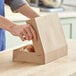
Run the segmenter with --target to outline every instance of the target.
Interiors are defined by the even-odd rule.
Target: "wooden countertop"
[[[31,63],[24,63],[16,62],[12,62],[12,51],[11,50],[2,52],[0,52],[0,76],[70,76],[71,74],[76,72],[76,40],[69,40],[67,41],[68,43],[69,51],[68,56],[63,57],[50,63],[43,65],[39,65]]]
[[[28,18],[19,13],[12,13],[12,12],[8,6],[7,5],[5,9],[6,13],[6,16],[5,17],[10,20],[13,21],[24,21],[28,19]],[[76,12],[74,11],[70,12],[64,11],[66,12],[58,12],[60,18],[75,18],[76,16]],[[33,8],[35,11],[41,15],[45,15],[51,13],[49,12],[40,12],[40,9],[38,8]]]

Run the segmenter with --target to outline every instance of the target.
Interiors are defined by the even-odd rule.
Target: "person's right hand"
[[[9,32],[15,36],[16,36],[20,37],[22,41],[27,40],[32,40],[32,39],[36,40],[37,39],[36,34],[36,33],[32,27],[30,26],[32,25],[27,24],[25,25],[18,25],[12,26],[9,30]]]

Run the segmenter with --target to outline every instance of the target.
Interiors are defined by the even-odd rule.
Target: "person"
[[[15,36],[21,37],[19,38],[23,41],[26,40],[30,40],[35,39],[36,41],[36,34],[34,30],[30,25],[30,24],[23,25],[19,25],[19,26],[16,24],[10,21],[3,16],[5,16],[4,11],[4,3],[5,3],[10,6],[11,10],[15,12],[18,12],[24,15],[25,16],[27,16],[29,18],[34,18],[39,16],[35,11],[31,9],[31,7],[27,4],[25,0],[0,0],[0,51],[4,50],[6,48],[6,44],[5,41],[6,43],[5,34],[5,30],[9,31],[9,32]]]

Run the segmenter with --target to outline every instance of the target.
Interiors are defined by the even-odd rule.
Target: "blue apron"
[[[5,42],[6,44],[5,37],[5,30],[4,30],[0,28],[0,51],[4,50],[5,48]],[[4,0],[0,0],[0,15],[3,16],[4,16]]]

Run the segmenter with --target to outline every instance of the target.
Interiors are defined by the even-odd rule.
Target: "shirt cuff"
[[[14,11],[23,5],[27,3],[26,2],[25,0],[11,0],[9,7],[10,6],[12,10],[13,11]]]

